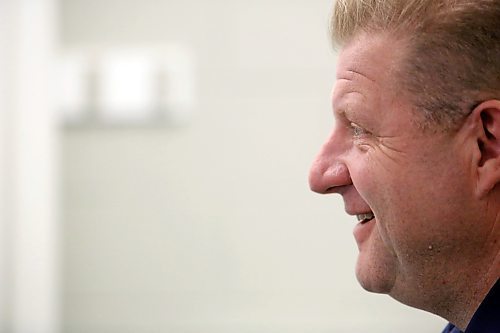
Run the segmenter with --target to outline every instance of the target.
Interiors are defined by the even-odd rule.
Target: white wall
[[[0,104],[3,106],[0,109],[0,295],[3,295],[0,298],[0,331],[6,331],[7,325],[8,310],[6,296],[7,290],[7,264],[8,260],[6,251],[7,247],[6,243],[7,239],[7,214],[6,210],[7,204],[7,170],[6,166],[7,160],[7,136],[5,132],[7,115],[6,108],[7,104],[7,94],[6,90],[7,84],[6,80],[0,80]],[[4,19],[6,14],[3,14],[0,23],[0,49],[5,51],[7,44],[7,32],[8,22]],[[8,61],[5,53],[0,53],[0,77],[5,77],[8,66]],[[8,13],[7,12],[7,7],[5,2],[0,2],[0,13]]]
[[[65,332],[365,332],[404,332],[440,331],[444,322],[434,316],[403,306],[385,296],[366,294],[356,283],[353,271],[357,251],[351,233],[355,221],[345,216],[340,198],[316,196],[308,191],[307,176],[309,165],[331,126],[329,95],[333,81],[335,60],[326,35],[330,0],[203,1],[115,0],[63,0],[61,13],[62,39],[66,48],[88,45],[129,45],[176,42],[185,43],[194,49],[197,60],[197,107],[189,125],[175,128],[134,128],[109,129],[71,127],[64,130],[63,162],[64,250],[64,308]]]
[[[11,333],[56,333],[59,328],[58,238],[56,180],[57,170],[57,131],[51,87],[53,58],[56,34],[55,3],[50,0],[31,1],[27,0],[6,0],[0,2],[1,35],[0,40],[0,200],[0,331]]]

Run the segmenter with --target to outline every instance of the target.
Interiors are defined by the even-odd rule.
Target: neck
[[[403,284],[416,286],[411,290],[416,290],[417,294],[410,295],[393,290],[391,296],[405,304],[433,313],[449,321],[462,331],[464,331],[481,303],[500,276],[500,234],[495,231],[496,238],[488,241],[491,247],[477,250],[477,256],[468,260],[445,264],[441,265],[446,268],[441,272],[427,272],[419,276],[423,279],[399,281]],[[423,278],[425,276],[433,278]]]
[[[464,267],[457,269],[443,287],[439,293],[445,297],[436,297],[437,302],[430,306],[427,310],[440,316],[448,320],[461,330],[465,331],[474,314],[488,293],[500,276],[500,249],[496,246],[494,254],[487,258],[482,257],[483,260],[479,260]],[[500,239],[498,239],[495,244],[499,243]],[[481,252],[481,257],[485,254]]]
[[[473,316],[490,290],[496,282],[499,277],[499,272],[498,267],[500,267],[499,257],[498,255],[490,268],[484,275],[478,270],[474,276],[465,279],[464,276],[458,276],[459,280],[455,284],[460,288],[456,288],[453,294],[456,298],[451,302],[447,302],[446,306],[436,306],[434,313],[435,313],[448,320],[462,331],[465,331]],[[493,268],[497,267],[495,275]]]

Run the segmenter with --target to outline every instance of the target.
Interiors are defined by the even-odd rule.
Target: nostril
[[[328,188],[325,190],[325,193],[332,193],[336,192],[337,187],[333,186]]]
[[[309,185],[311,190],[320,194],[339,193],[340,189],[352,184],[352,182],[348,168],[344,163],[337,161],[333,161],[330,163],[320,163],[316,161],[311,168],[309,175]]]
[[[334,185],[328,182],[328,178],[325,178],[325,174],[320,172],[311,172],[309,179],[309,186],[312,191],[321,194],[335,193],[337,187]]]

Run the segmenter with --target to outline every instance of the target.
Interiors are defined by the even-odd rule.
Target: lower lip
[[[375,218],[365,223],[358,223],[355,227],[353,231],[353,234],[358,246],[367,240],[369,237],[375,224]]]

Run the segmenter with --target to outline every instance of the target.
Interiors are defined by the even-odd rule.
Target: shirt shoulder
[[[445,328],[442,333],[500,333],[500,278],[496,282],[474,314],[465,332],[463,332],[450,323]]]
[[[466,333],[500,333],[500,279],[497,279],[497,281],[477,310],[471,320],[465,332]]]
[[[464,333],[461,331],[453,325],[451,323],[449,324],[448,324],[442,332],[443,333]]]

